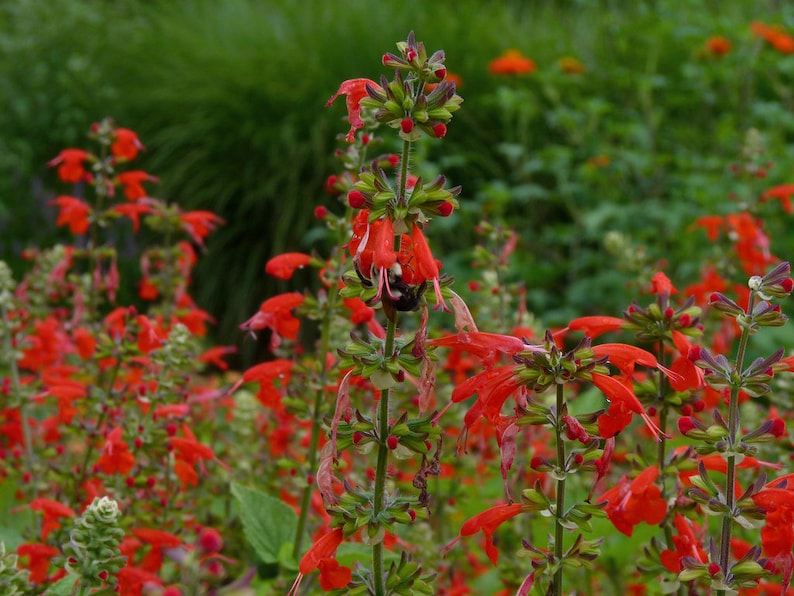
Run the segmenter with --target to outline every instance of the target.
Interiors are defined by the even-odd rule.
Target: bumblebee
[[[424,293],[427,287],[426,281],[413,285],[404,281],[402,274],[402,266],[396,262],[387,272],[387,290],[382,292],[381,303],[385,314],[390,320],[394,320],[394,311],[406,312],[418,310]],[[373,286],[372,279],[364,276],[356,264],[356,272],[363,285],[368,288]]]

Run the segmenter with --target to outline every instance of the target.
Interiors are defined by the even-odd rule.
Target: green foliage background
[[[448,271],[465,280],[478,275],[468,267],[474,225],[482,218],[504,219],[522,233],[513,276],[527,283],[529,306],[551,326],[583,313],[617,314],[631,298],[625,287],[638,272],[622,270],[602,245],[607,230],[619,231],[635,247],[645,247],[649,260],[668,262],[667,272],[679,283],[694,281],[708,248],[701,234],[683,234],[697,216],[730,211],[729,195],[742,193],[728,172],[750,127],[759,129],[775,166],[768,184],[791,181],[794,55],[779,54],[751,36],[749,25],[754,20],[794,27],[794,10],[784,2],[671,0],[488,2],[484,0],[377,2],[304,0],[72,1],[17,0],[0,6],[0,225],[3,257],[18,266],[21,249],[57,239],[49,198],[65,191],[45,164],[64,147],[82,145],[89,125],[107,115],[138,132],[148,149],[139,166],[162,179],[153,194],[189,208],[214,210],[229,222],[213,236],[196,272],[195,296],[218,320],[217,342],[239,343],[238,324],[250,316],[265,296],[288,287],[264,278],[264,262],[279,251],[323,249],[323,237],[311,231],[313,206],[334,204],[321,190],[325,177],[334,171],[335,134],[345,131],[342,105],[326,109],[323,104],[345,78],[381,76],[380,56],[413,29],[430,50],[445,49],[449,69],[462,77],[464,104],[443,142],[418,147],[429,160],[428,173],[439,170],[464,188],[460,213],[434,225],[433,245]],[[488,75],[488,62],[512,46],[536,61],[538,72],[520,80]],[[706,38],[720,34],[732,40],[732,53],[719,60],[701,54]],[[794,247],[781,217],[773,251],[786,258]],[[581,75],[562,74],[556,62],[563,56],[575,56],[588,69]],[[609,167],[593,169],[587,160],[599,155],[609,156]]]

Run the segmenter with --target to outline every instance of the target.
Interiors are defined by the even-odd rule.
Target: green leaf
[[[297,516],[291,508],[279,500],[257,490],[246,487],[233,482],[230,489],[240,505],[240,516],[246,538],[257,554],[264,563],[273,563],[280,562],[285,565],[287,557],[282,554],[285,545],[292,545],[297,527]]]
[[[44,596],[69,596],[72,592],[78,580],[78,577],[74,575],[67,575],[51,586],[44,592]]]

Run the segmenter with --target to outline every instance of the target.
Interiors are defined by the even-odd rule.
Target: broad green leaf
[[[285,546],[293,543],[297,526],[297,516],[291,508],[282,502],[260,491],[246,487],[233,482],[230,489],[240,505],[240,515],[246,538],[262,561],[266,563],[284,562],[285,557],[279,556]]]

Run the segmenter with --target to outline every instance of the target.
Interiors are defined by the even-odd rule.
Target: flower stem
[[[556,417],[555,434],[557,457],[557,466],[560,471],[560,476],[557,481],[556,493],[555,520],[554,557],[557,566],[553,582],[553,596],[562,596],[562,582],[563,566],[562,566],[564,530],[562,522],[564,516],[566,475],[565,470],[565,448],[562,433],[561,413],[564,406],[564,388],[563,384],[557,384],[556,401]]]
[[[320,364],[317,383],[318,387],[315,393],[313,406],[310,444],[306,469],[313,473],[316,467],[319,441],[321,430],[323,398],[325,394],[327,375],[325,364],[331,332],[331,323],[335,313],[335,306],[338,293],[333,291],[328,294],[328,298],[321,327],[320,345],[318,355]],[[308,484],[303,490],[300,513],[294,541],[293,554],[297,561],[301,552],[303,538],[311,503],[311,498],[314,488],[312,484]]]
[[[720,545],[720,559],[719,563],[724,577],[728,574],[730,559],[730,545],[735,503],[736,459],[734,450],[737,442],[737,437],[740,424],[740,417],[738,397],[741,386],[741,381],[740,377],[746,352],[750,334],[746,328],[742,327],[742,331],[739,342],[734,370],[736,379],[731,385],[728,416],[728,438],[730,451],[727,460],[727,466],[725,492],[725,499],[727,510],[722,520],[722,527]],[[751,294],[747,311],[748,313],[752,312],[755,294]],[[718,593],[725,593],[721,589]]]
[[[388,465],[389,451],[387,442],[389,429],[389,407],[390,389],[382,390],[378,408],[378,450],[373,499],[373,518],[377,518],[384,509],[385,501],[385,485]],[[372,566],[375,596],[384,596],[385,590],[383,571],[383,539],[378,539],[372,548]],[[384,350],[384,359],[390,358],[394,348],[394,340],[396,332],[396,315],[394,320],[388,320]]]

